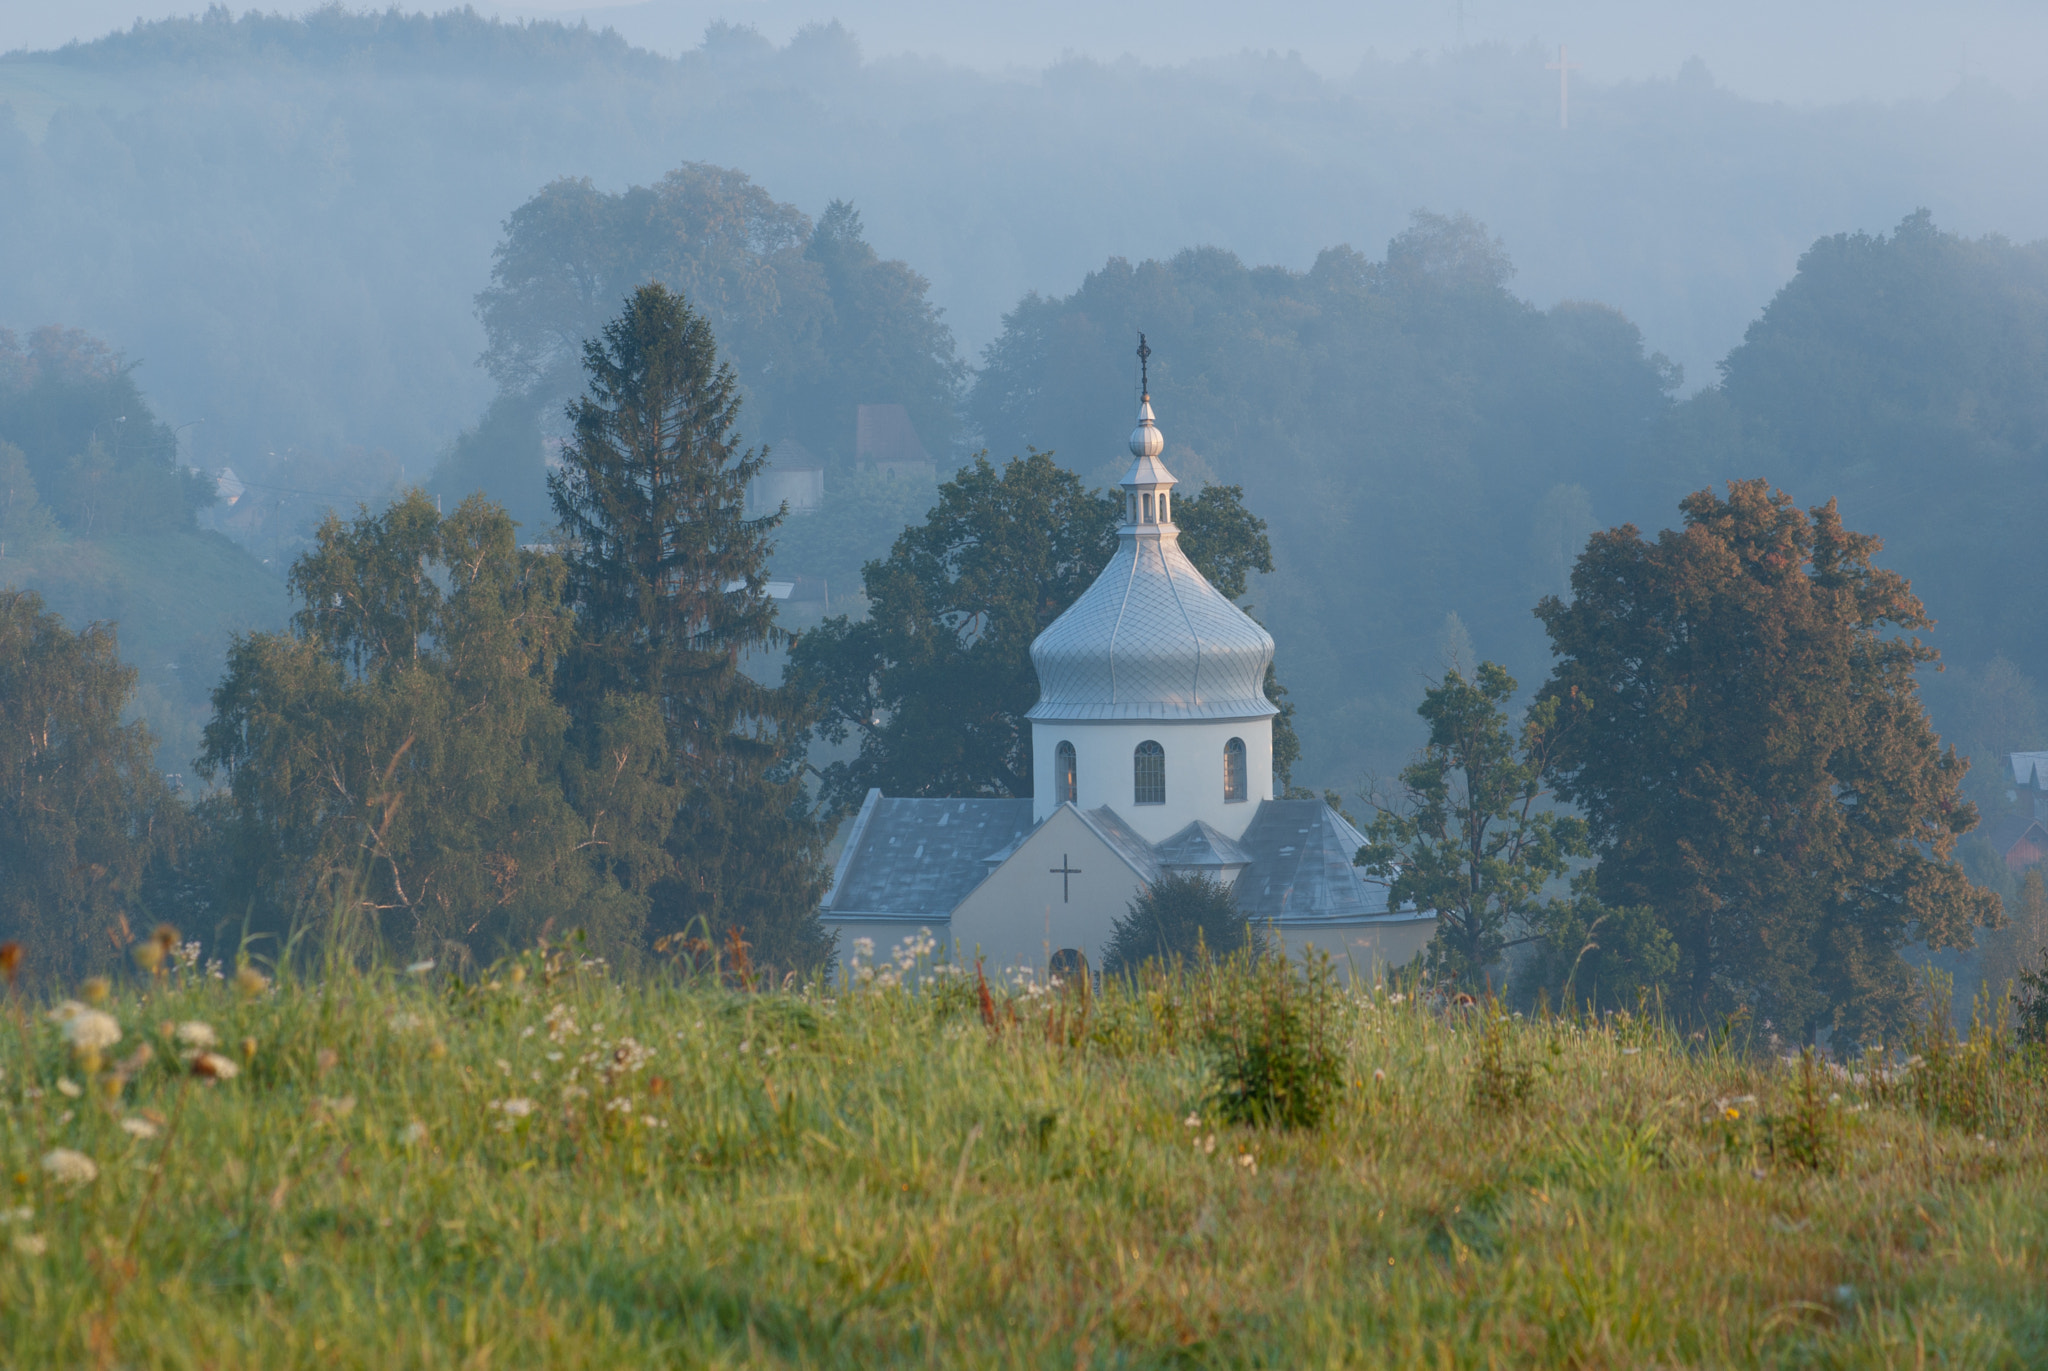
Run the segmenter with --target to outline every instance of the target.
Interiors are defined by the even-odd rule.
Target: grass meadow
[[[1725,1038],[1680,1036],[1651,1017],[1521,1018],[1389,989],[1295,989],[1330,1070],[1318,1127],[1233,1125],[1231,1096],[1216,1092],[1217,1024],[1259,1019],[1257,975],[1242,965],[1097,991],[995,988],[985,1005],[971,976],[831,991],[743,993],[706,978],[627,982],[557,950],[499,965],[477,985],[393,969],[274,984],[173,962],[66,1003],[17,991],[1,1030],[0,1357],[8,1366],[231,1367],[751,1366],[2038,1367],[2048,1363],[2048,1068],[1987,1032],[1962,1042],[1930,1034],[1912,1064],[1885,1073],[1788,1063]]]

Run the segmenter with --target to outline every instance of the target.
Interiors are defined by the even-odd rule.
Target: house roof
[[[2001,856],[2007,854],[2022,840],[2031,836],[2042,846],[2048,847],[2048,828],[2031,815],[2023,812],[2017,812],[1994,817],[1982,830],[1984,836]]]
[[[828,915],[866,914],[943,919],[990,873],[990,857],[1012,848],[1033,827],[1031,800],[888,798],[871,789],[854,822],[820,911]]]
[[[1366,838],[1323,800],[1265,800],[1237,844],[1251,856],[1251,863],[1239,876],[1234,887],[1240,909],[1250,918],[1287,923],[1388,915],[1385,886],[1368,880],[1352,862]]]
[[[2009,752],[2008,758],[2012,771],[2015,786],[2048,789],[2048,765],[2048,751]]]

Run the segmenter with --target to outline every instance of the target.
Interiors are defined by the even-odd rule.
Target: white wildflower
[[[875,949],[875,943],[871,937],[857,937],[854,941],[853,946],[854,956],[863,959],[873,958]]]
[[[80,1185],[90,1183],[98,1177],[99,1169],[95,1161],[83,1153],[67,1148],[55,1148],[42,1158],[41,1167],[56,1180],[65,1184]]]
[[[495,1063],[502,1075],[510,1076],[512,1070],[511,1064],[504,1059],[497,1059]]]
[[[1251,1174],[1257,1174],[1257,1162],[1255,1157],[1249,1153],[1239,1154],[1237,1159],[1238,1165],[1246,1170]]]
[[[69,1044],[80,1051],[94,1051],[113,1046],[121,1040],[122,1032],[118,1022],[112,1015],[91,1008],[75,1000],[67,1000],[49,1013],[49,1019],[60,1025],[62,1035]]]
[[[401,1145],[410,1147],[422,1144],[428,1139],[428,1131],[424,1123],[414,1120],[397,1130],[396,1139]]]
[[[35,1214],[33,1208],[29,1206],[21,1206],[14,1208],[0,1210],[0,1222],[11,1224],[31,1222]]]
[[[68,1078],[60,1078],[57,1084],[57,1088],[61,1094],[71,1099],[80,1098],[83,1093],[82,1087]]]
[[[1201,1121],[1198,1114],[1191,1112],[1183,1121],[1183,1126],[1192,1129],[1199,1127]]]
[[[613,1048],[609,1062],[604,1067],[603,1073],[608,1079],[640,1071],[654,1055],[652,1048],[641,1044],[630,1035],[621,1039]]]
[[[615,1097],[605,1104],[606,1112],[624,1113],[631,1114],[633,1107],[631,1099],[624,1097]]]
[[[499,1131],[510,1131],[520,1121],[534,1114],[539,1107],[534,1101],[525,1097],[513,1097],[489,1102],[486,1108],[503,1116],[495,1125]]]
[[[428,1020],[419,1014],[408,1011],[402,1011],[391,1016],[388,1022],[389,1029],[396,1033],[404,1033],[418,1030],[427,1026]]]
[[[48,1244],[45,1236],[37,1234],[18,1234],[12,1240],[12,1247],[17,1254],[28,1257],[42,1257],[47,1251]]]
[[[550,1008],[543,1020],[551,1041],[559,1045],[579,1033],[572,1011],[564,1003],[558,1003]]]
[[[203,1050],[218,1047],[219,1040],[216,1032],[209,1024],[199,1021],[188,1021],[178,1025],[175,1031],[176,1040],[180,1045],[190,1048]]]
[[[156,1137],[159,1131],[156,1125],[148,1120],[136,1115],[122,1119],[120,1126],[123,1131],[138,1139],[145,1140]]]
[[[406,969],[407,974],[415,976],[421,976],[433,970],[436,964],[435,960],[430,958],[409,964]]]

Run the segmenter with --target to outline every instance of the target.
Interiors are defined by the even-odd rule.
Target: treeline
[[[306,949],[464,961],[580,930],[591,953],[631,962],[671,949],[745,946],[758,970],[783,974],[816,966],[830,950],[816,920],[824,832],[806,803],[798,764],[810,719],[799,693],[758,685],[739,671],[740,657],[777,637],[763,568],[775,518],[746,518],[743,492],[761,460],[733,443],[738,387],[704,320],[664,288],[647,286],[584,350],[590,385],[550,492],[565,537],[554,551],[520,547],[505,511],[477,496],[446,516],[421,492],[347,521],[331,515],[290,575],[298,610],[286,631],[238,636],[214,696],[198,769],[222,788],[190,808],[174,801],[151,764],[146,730],[118,722],[135,674],[114,661],[111,633],[96,625],[74,636],[29,593],[8,592],[0,637],[7,793],[0,806],[8,933],[30,943],[40,975],[74,975],[105,964],[138,935],[138,921],[168,917],[219,949],[285,960]]]

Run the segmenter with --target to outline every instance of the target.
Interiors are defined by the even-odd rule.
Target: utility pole
[[[1558,61],[1546,65],[1546,70],[1554,70],[1559,73],[1560,85],[1559,91],[1560,129],[1568,129],[1568,113],[1569,73],[1580,68],[1568,61],[1566,47],[1560,43]]]

